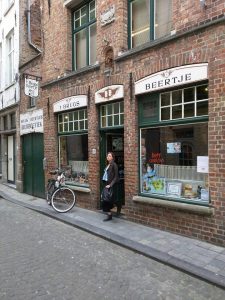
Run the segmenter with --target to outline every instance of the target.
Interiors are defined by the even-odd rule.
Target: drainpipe
[[[40,53],[43,51],[37,47],[32,41],[31,34],[31,24],[30,19],[31,19],[30,15],[31,17],[30,6],[30,0],[27,0],[27,23],[28,37],[28,41],[29,45],[33,47],[34,49]]]

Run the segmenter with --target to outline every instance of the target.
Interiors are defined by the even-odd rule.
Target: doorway
[[[45,185],[43,165],[44,152],[43,139],[43,134],[39,133],[28,134],[23,136],[23,189],[25,193],[38,197],[45,197]]]
[[[101,145],[100,143],[101,151],[100,164],[101,178],[105,168],[107,162],[106,160],[106,156],[108,152],[113,152],[115,156],[115,161],[118,165],[119,181],[117,185],[116,194],[116,199],[117,213],[120,213],[122,206],[125,205],[124,181],[124,136],[123,129],[119,129],[121,130],[113,130],[101,133]],[[101,179],[101,182],[101,191],[103,188],[103,184]]]
[[[15,140],[13,135],[9,135],[11,136],[7,136],[7,182],[10,183],[15,183]]]

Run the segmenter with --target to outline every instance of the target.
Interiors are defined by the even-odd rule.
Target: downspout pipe
[[[27,0],[27,23],[28,37],[28,41],[29,45],[33,47],[34,49],[40,53],[43,51],[35,45],[32,41],[31,32],[31,13],[30,9],[31,3],[30,5],[30,0]]]

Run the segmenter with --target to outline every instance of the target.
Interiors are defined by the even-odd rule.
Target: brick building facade
[[[43,176],[46,183],[49,169],[59,166],[68,168],[68,177],[66,183],[76,191],[78,205],[90,209],[97,209],[100,205],[101,178],[104,167],[106,152],[112,150],[116,153],[120,174],[118,197],[123,200],[123,213],[130,220],[219,244],[224,245],[225,224],[224,147],[224,118],[225,66],[224,1],[196,1],[192,2],[179,0],[169,1],[166,8],[161,1],[102,1],[56,0],[51,2],[41,1],[41,14],[43,49],[37,65],[32,66],[32,62],[22,71],[28,73],[32,70],[41,77],[40,93],[34,108],[28,108],[29,98],[23,95],[20,108],[21,120],[28,112],[32,120],[43,120],[42,124],[33,122],[32,129],[21,136],[21,165],[18,181],[21,189],[29,185],[25,180],[36,176],[22,163],[30,137],[40,135],[43,142],[44,172]],[[148,174],[150,165],[155,169],[152,177]],[[34,190],[24,189],[27,193],[35,194]],[[146,27],[146,6],[149,23]],[[31,161],[38,164],[35,157]],[[35,119],[30,115],[36,112]]]

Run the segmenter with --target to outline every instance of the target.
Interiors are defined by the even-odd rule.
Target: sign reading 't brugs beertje
[[[199,81],[208,79],[208,63],[203,63],[200,64],[187,65],[175,68],[169,69],[156,73],[150,75],[139,80],[135,84],[135,95],[151,92],[158,90],[163,89],[174,87],[181,85],[188,84]]]

